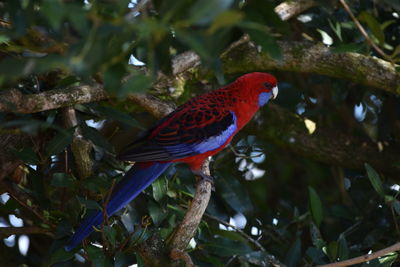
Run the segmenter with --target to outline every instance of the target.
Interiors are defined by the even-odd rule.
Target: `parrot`
[[[277,79],[271,74],[259,72],[252,72],[241,76],[228,85],[193,98],[163,118],[142,137],[127,146],[122,154],[117,157],[121,160],[135,163],[126,173],[122,179],[115,187],[107,204],[106,211],[107,217],[112,215],[123,208],[156,179],[173,163],[180,162],[187,163],[194,174],[208,180],[213,178],[201,172],[201,166],[206,159],[224,149],[231,141],[235,134],[247,124],[258,110],[270,100],[276,98],[278,93]],[[92,231],[102,223],[104,212],[98,209],[88,216],[82,223],[64,247],[68,252],[80,244]]]

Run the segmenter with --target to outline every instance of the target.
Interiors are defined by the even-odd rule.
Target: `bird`
[[[201,166],[206,159],[224,149],[231,141],[235,134],[247,124],[258,110],[270,100],[276,98],[278,93],[277,79],[269,73],[253,72],[241,76],[228,85],[193,98],[160,120],[142,137],[133,142],[125,148],[124,152],[117,157],[121,160],[135,162],[122,179],[114,188],[107,204],[106,211],[107,216],[111,216],[124,207],[155,180],[172,164],[176,162],[182,162],[188,164],[194,174],[208,180],[213,178],[201,172]],[[69,252],[76,247],[97,227],[102,223],[104,212],[98,209],[84,220],[64,247]]]

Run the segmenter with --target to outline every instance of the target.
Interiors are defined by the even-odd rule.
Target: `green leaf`
[[[125,65],[121,63],[119,63],[109,67],[104,73],[103,77],[104,81],[104,87],[107,92],[112,93],[117,92],[120,87],[121,89],[121,82],[124,75],[126,74]]]
[[[211,61],[211,55],[210,57],[211,52],[204,46],[205,41],[203,36],[195,33],[191,33],[187,31],[181,30],[176,30],[175,34],[179,41],[180,41],[191,48],[193,50],[203,59],[207,61]]]
[[[351,43],[349,44],[343,44],[332,48],[331,50],[333,53],[337,53],[354,52],[359,52],[363,50],[365,45],[356,43]]]
[[[74,130],[75,132],[75,128],[71,128],[65,131],[57,133],[47,144],[46,147],[46,153],[47,157],[61,153],[72,141],[73,135]]]
[[[204,25],[209,23],[215,19],[220,13],[228,9],[232,4],[234,0],[227,0],[223,1],[217,0],[197,0],[192,6],[190,10],[189,19],[190,23],[194,23],[198,25]]]
[[[93,265],[93,266],[104,267],[113,266],[108,258],[103,254],[103,250],[100,248],[92,246],[88,246],[86,250],[91,261]]]
[[[133,253],[123,252],[118,251],[116,254],[115,259],[115,263],[114,267],[121,267],[130,266],[134,263],[135,257]]]
[[[399,214],[400,216],[400,201],[398,200],[394,200],[392,203],[394,209],[398,216]]]
[[[216,238],[210,243],[204,243],[203,246],[205,246],[210,253],[223,257],[235,255],[243,255],[251,252],[251,248],[244,243],[243,242],[228,240],[230,239],[220,238]]]
[[[149,214],[152,219],[153,223],[157,226],[162,223],[163,220],[167,217],[168,213],[160,207],[157,203],[153,201],[149,201],[148,208]]]
[[[340,261],[341,261],[345,260],[349,258],[349,248],[346,240],[343,234],[340,234],[338,240],[338,257]]]
[[[329,243],[327,247],[327,253],[330,259],[333,261],[337,258],[338,248],[338,243],[336,241],[333,241],[329,242]]]
[[[264,25],[252,22],[246,22],[242,21],[239,25],[242,29],[250,35],[251,40],[262,47],[262,51],[269,54],[272,58],[279,61],[283,59],[282,52],[275,39],[271,34],[268,28]]]
[[[126,113],[118,110],[111,107],[103,106],[97,105],[99,106],[97,106],[93,108],[101,114],[108,118],[119,121],[126,124],[127,125],[135,127],[140,129],[144,129],[144,127],[136,120],[132,117]]]
[[[105,236],[112,246],[113,247],[117,246],[116,245],[116,237],[117,233],[115,229],[113,227],[109,226],[104,226],[104,227],[103,231],[105,232]]]
[[[241,256],[240,255],[240,260],[245,262],[248,263],[252,264],[256,266],[274,266],[274,264],[269,265],[269,264],[266,263],[270,263],[274,262],[275,258],[273,255],[271,255],[264,251],[254,251]]]
[[[56,0],[45,0],[42,5],[41,7],[41,11],[47,18],[50,24],[53,29],[58,30],[65,16],[65,11],[66,11],[65,7],[61,4],[63,2]]]
[[[77,84],[80,80],[75,76],[68,76],[58,81],[57,82],[56,87],[59,88],[63,88],[74,85],[74,84],[77,85]]]
[[[4,35],[0,35],[0,44],[7,43],[10,39],[8,36]]]
[[[82,205],[87,209],[91,209],[102,210],[102,208],[99,203],[93,200],[85,199],[81,197],[77,197],[77,198],[81,205]]]
[[[17,158],[22,160],[23,161],[27,164],[35,165],[39,163],[39,160],[36,154],[31,147],[26,147],[19,151],[15,149],[13,148],[12,147],[11,151]]]
[[[384,191],[381,179],[378,173],[367,163],[364,164],[364,165],[367,171],[367,175],[373,187],[378,194],[383,198],[384,198]]]
[[[150,76],[145,75],[141,74],[136,74],[131,77],[124,83],[122,85],[121,89],[118,91],[117,96],[121,98],[126,97],[128,94],[133,93],[145,93],[151,87],[153,80]]]
[[[398,252],[391,252],[387,254],[386,254],[378,259],[380,265],[378,266],[383,267],[388,267],[393,266],[393,264],[396,260],[398,257]]]
[[[231,10],[227,10],[219,15],[213,22],[209,28],[208,27],[207,33],[211,35],[221,28],[233,26],[234,25],[241,21],[244,16],[243,13],[237,11]]]
[[[92,176],[83,180],[81,184],[84,188],[94,192],[98,192],[100,189],[104,189],[110,186],[110,181],[107,177],[103,176]]]
[[[379,23],[373,15],[365,11],[362,11],[359,16],[359,20],[365,22],[371,30],[373,34],[382,46],[383,42],[384,44],[384,34]]]
[[[317,265],[322,265],[328,263],[325,261],[326,257],[326,256],[321,249],[318,249],[314,247],[309,247],[306,251],[306,255],[311,258],[314,264]]]
[[[84,125],[83,124],[81,128],[82,132],[82,135],[87,139],[91,141],[96,145],[101,147],[109,151],[113,151],[113,148],[101,133],[95,128]]]
[[[316,225],[319,227],[323,217],[323,213],[322,204],[320,199],[318,195],[314,189],[310,186],[308,187],[309,193],[310,209],[312,217]]]
[[[52,186],[59,187],[69,187],[73,186],[76,180],[75,181],[74,177],[68,174],[64,173],[54,173],[53,176],[51,183]]]
[[[61,248],[52,253],[48,265],[50,266],[56,263],[63,262],[71,259],[74,257],[75,253],[74,251],[67,251],[63,248]]]
[[[312,241],[313,244],[316,248],[321,249],[325,246],[326,246],[326,242],[324,241],[320,232],[318,228],[315,224],[316,223],[311,222],[310,225],[310,233]]]
[[[165,178],[163,177],[161,177],[152,183],[153,196],[154,198],[158,203],[166,194],[167,190],[167,182]]]
[[[220,192],[220,196],[222,197],[226,204],[230,206],[234,210],[240,213],[247,214],[253,210],[253,206],[248,193],[240,182],[240,181],[236,179],[232,179],[229,175],[224,172],[217,171],[218,180],[216,178],[216,187],[218,192]]]
[[[301,253],[301,242],[299,237],[297,237],[295,241],[294,241],[289,249],[285,258],[285,262],[284,262],[287,266],[288,267],[297,267],[300,259]]]

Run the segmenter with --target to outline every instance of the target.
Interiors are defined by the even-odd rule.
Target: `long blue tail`
[[[147,166],[139,163],[134,165],[125,175],[123,179],[118,183],[112,194],[107,207],[107,214],[110,216],[121,209],[134,199],[136,196],[146,188],[166,170],[172,163],[153,163]],[[74,248],[93,231],[93,226],[97,227],[102,223],[103,215],[101,210],[92,213],[92,215],[85,219],[68,242],[65,248],[68,252]]]

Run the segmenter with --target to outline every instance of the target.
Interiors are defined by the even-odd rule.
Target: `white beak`
[[[278,91],[278,86],[274,86],[276,87],[273,87],[272,92],[272,99],[275,99],[277,97],[278,93],[279,89]]]

